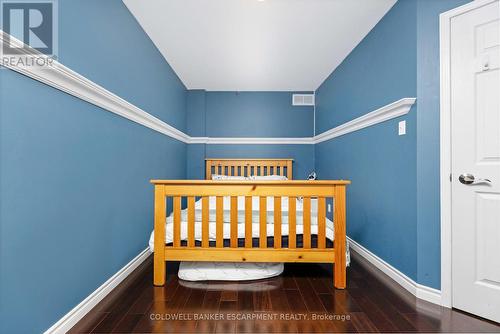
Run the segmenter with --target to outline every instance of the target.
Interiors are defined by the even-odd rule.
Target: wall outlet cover
[[[404,120],[402,121],[400,121],[398,127],[398,133],[401,137],[401,135],[405,135],[406,133],[406,121]]]

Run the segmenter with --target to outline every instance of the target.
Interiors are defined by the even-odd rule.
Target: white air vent
[[[295,106],[313,106],[315,105],[315,101],[314,94],[293,94],[292,99],[292,105]]]

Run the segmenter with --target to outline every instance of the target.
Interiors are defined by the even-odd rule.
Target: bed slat
[[[191,196],[189,197],[188,198],[188,226],[187,243],[188,247],[194,247],[195,245],[195,197]]]
[[[251,248],[252,246],[252,213],[253,215],[252,208],[252,197],[250,196],[246,196],[245,199],[245,248]]]
[[[238,197],[234,196],[231,197],[230,218],[230,247],[235,248],[239,247],[238,246]]]
[[[319,199],[318,197],[318,216],[317,214],[318,220],[318,241],[317,248],[324,249],[326,248],[326,235],[325,237],[326,229],[326,216],[325,218],[326,210],[326,201],[324,197],[320,197]]]
[[[221,196],[217,196],[216,199],[216,247],[218,248],[222,248],[223,246],[223,197]]]
[[[296,247],[296,197],[289,197],[289,210],[288,215],[289,239],[289,248],[291,249],[295,249]]]
[[[259,237],[260,235],[259,244],[259,248],[266,248],[267,246],[267,197],[263,196],[260,197],[259,208]]]
[[[180,240],[181,218],[181,198],[180,196],[176,196],[174,197],[173,198],[173,234],[174,232],[173,239],[173,246],[175,247],[179,247],[180,245]]]
[[[282,240],[281,235],[282,235],[281,231],[282,227],[282,212],[281,197],[276,196],[275,198],[274,196],[274,248],[281,248],[282,246]]]
[[[209,247],[209,197],[205,196],[206,197],[202,197],[202,247],[207,248],[205,247]]]
[[[303,248],[310,249],[311,247],[311,198],[309,197],[304,197],[303,200]]]

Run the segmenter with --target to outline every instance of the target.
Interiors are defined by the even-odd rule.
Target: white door
[[[452,255],[453,307],[496,321],[500,323],[500,68],[500,13],[499,2],[497,1],[453,18],[451,22],[451,97],[452,173]]]

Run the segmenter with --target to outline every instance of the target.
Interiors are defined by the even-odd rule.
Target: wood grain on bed
[[[293,159],[206,159],[206,179],[210,180],[213,174],[232,176],[256,176],[275,175],[286,176],[290,181],[293,177],[292,168]]]
[[[338,180],[304,181],[216,180],[211,181],[211,175],[216,174],[236,176],[285,174],[292,178],[292,159],[207,159],[207,180],[151,180],[155,187],[155,217],[154,284],[160,286],[165,284],[165,261],[253,262],[314,262],[334,264],[334,287],[341,289],[346,288],[345,223],[345,188],[351,181]],[[334,248],[326,248],[326,199],[332,199],[334,204]],[[173,243],[165,246],[166,202],[166,198],[173,198]],[[259,241],[257,246],[252,243],[252,197],[259,197]],[[316,243],[311,243],[311,198],[318,198],[318,230]],[[195,201],[198,197],[202,199],[202,226],[201,243],[195,241]],[[303,231],[302,242],[298,246],[296,231],[297,198],[303,198]],[[286,245],[282,245],[282,200],[288,197],[288,229],[289,241]],[[209,239],[209,222],[210,216],[209,199],[212,195],[216,197],[215,208],[215,248]],[[180,241],[182,198],[187,198],[187,243]],[[245,241],[243,246],[238,244],[238,210],[245,210]],[[224,211],[230,212],[230,239],[228,244],[224,243]],[[268,221],[267,201],[274,201],[273,222]],[[273,223],[273,232],[272,243],[268,244],[267,226]],[[238,208],[238,196],[245,197],[245,208]],[[230,208],[224,208],[224,197],[231,197],[229,204]]]

